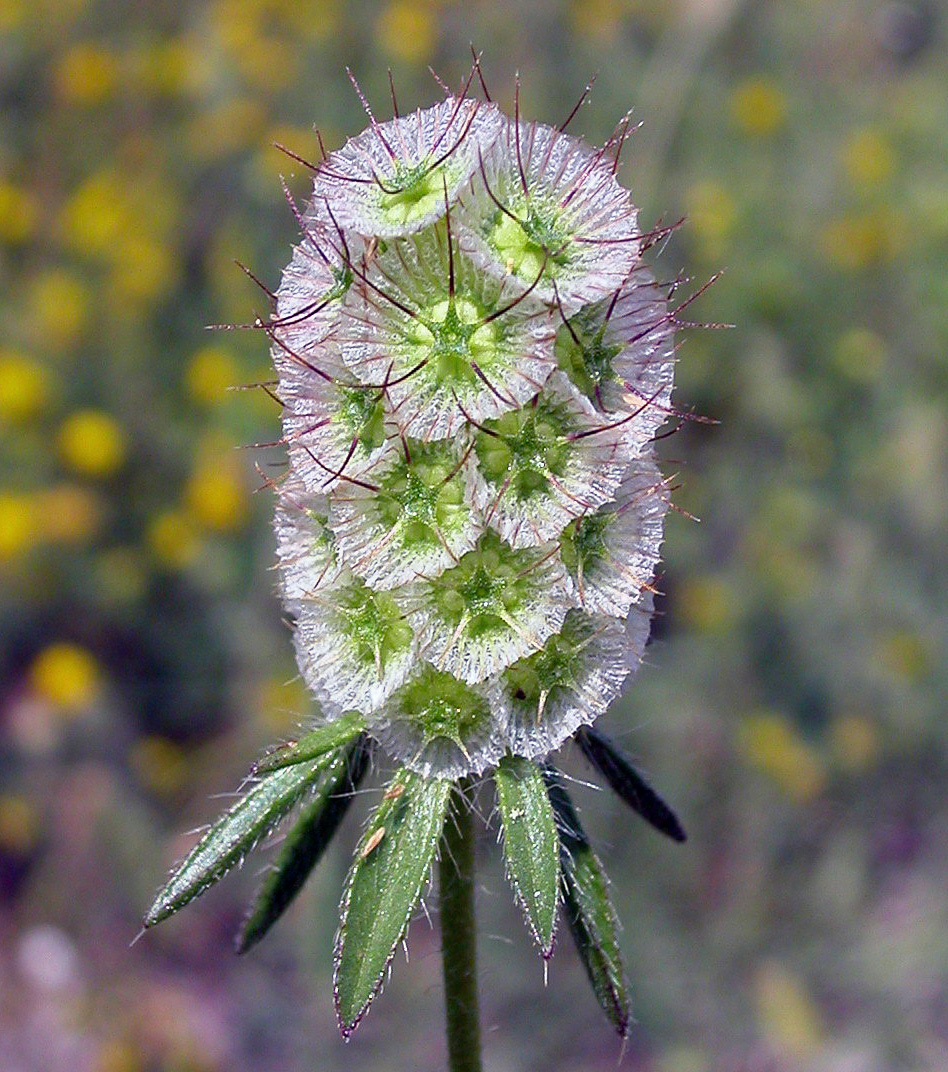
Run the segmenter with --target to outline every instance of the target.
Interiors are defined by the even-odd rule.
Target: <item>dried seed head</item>
[[[675,319],[667,295],[640,259],[650,239],[637,230],[636,211],[607,154],[553,128],[504,118],[494,106],[460,97],[380,125],[369,111],[370,127],[317,168],[312,199],[299,217],[305,233],[281,282],[268,332],[277,369],[291,472],[281,486],[277,517],[278,553],[286,608],[295,616],[299,667],[329,719],[352,709],[362,712],[368,732],[395,758],[420,774],[456,778],[494,767],[507,752],[539,760],[604,711],[639,664],[647,638],[668,491],[653,459],[652,440],[671,408]]]

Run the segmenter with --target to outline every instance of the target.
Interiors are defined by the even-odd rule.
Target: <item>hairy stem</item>
[[[449,1072],[482,1072],[477,990],[474,890],[475,857],[473,815],[465,795],[471,784],[466,779],[453,791],[450,811],[444,827],[439,864],[443,966],[448,1044]]]

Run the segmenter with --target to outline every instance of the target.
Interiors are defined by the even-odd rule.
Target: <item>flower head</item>
[[[676,310],[641,258],[655,236],[639,232],[636,208],[614,173],[623,135],[598,150],[553,127],[504,117],[493,103],[468,98],[469,84],[432,107],[380,124],[364,100],[370,127],[316,167],[312,197],[298,217],[304,233],[282,278],[270,319],[258,322],[271,341],[289,468],[277,487],[276,536],[282,597],[294,624],[298,668],[323,712],[299,741],[266,755],[257,766],[261,781],[204,839],[157,900],[147,922],[157,922],[213,881],[300,799],[312,798],[240,941],[243,949],[274,921],[338,824],[347,794],[364,774],[372,744],[400,765],[360,843],[346,887],[336,953],[336,1004],[343,1033],[351,1032],[375,995],[432,866],[453,784],[488,775],[495,782],[509,876],[544,957],[551,955],[559,898],[604,1008],[623,1034],[629,1017],[604,877],[551,765],[550,754],[572,737],[617,792],[664,832],[684,838],[674,816],[615,748],[592,727],[636,672],[647,644],[669,487],[654,459],[653,439],[671,410]]]

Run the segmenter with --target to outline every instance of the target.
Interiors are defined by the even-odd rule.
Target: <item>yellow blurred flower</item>
[[[17,794],[5,793],[0,796],[0,848],[6,852],[24,855],[35,845],[40,827],[39,817],[36,810],[27,798]]]
[[[36,274],[31,281],[29,303],[37,339],[44,347],[56,350],[67,350],[78,341],[85,329],[89,317],[90,297],[87,287],[73,274],[61,269],[53,269]]]
[[[826,775],[823,764],[817,752],[800,737],[792,725],[783,717],[775,712],[763,711],[745,718],[739,728],[738,746],[747,761],[766,774],[792,798],[804,803],[816,796],[824,787]]]
[[[0,350],[0,420],[12,423],[24,423],[35,417],[45,408],[49,394],[49,376],[45,368],[22,353],[10,350]]]
[[[46,701],[66,712],[72,712],[88,706],[96,696],[101,684],[101,673],[98,664],[92,655],[84,648],[68,642],[51,644],[37,656],[29,669],[29,680],[36,693]]]
[[[759,77],[744,81],[738,85],[731,96],[730,109],[732,119],[739,130],[747,136],[764,138],[772,136],[784,126],[786,120],[787,106],[786,96],[772,81]]]
[[[174,283],[177,275],[177,266],[167,245],[147,235],[131,233],[126,235],[117,243],[112,252],[113,265],[109,292],[120,310],[127,303],[147,303],[167,293]]]
[[[240,49],[235,56],[237,67],[244,79],[253,89],[269,93],[274,93],[288,88],[298,81],[302,57],[284,37],[260,32],[249,45]]]
[[[291,733],[305,716],[313,711],[313,701],[306,686],[298,676],[288,680],[277,678],[271,678],[265,681],[260,689],[259,709],[262,726],[272,733]]]
[[[723,185],[710,181],[693,185],[686,193],[685,201],[692,230],[702,244],[705,256],[718,257],[724,242],[733,232],[737,218],[737,207],[733,197]]]
[[[33,502],[28,496],[9,493],[0,493],[0,563],[18,557],[26,552],[32,546],[35,536],[35,518]]]
[[[61,458],[68,467],[81,475],[100,478],[111,476],[123,465],[126,455],[126,437],[121,427],[113,417],[101,411],[86,410],[73,413],[61,426],[58,435],[58,445]]]
[[[208,456],[199,462],[188,482],[185,491],[185,500],[190,513],[199,526],[218,531],[232,531],[239,528],[246,520],[248,513],[248,502],[247,491],[237,466],[232,459],[220,456]]]
[[[598,43],[607,44],[619,32],[629,6],[621,0],[572,0],[570,7],[570,22],[576,32]]]
[[[377,24],[377,39],[382,49],[398,59],[410,63],[419,63],[431,58],[437,39],[437,27],[431,5],[410,0],[391,0],[382,11]]]
[[[130,223],[123,186],[120,178],[112,168],[107,168],[92,175],[79,185],[65,204],[59,218],[60,231],[65,242],[80,254],[92,257],[107,256]]]
[[[925,639],[912,629],[892,630],[881,637],[876,646],[877,659],[893,674],[906,682],[916,683],[928,675],[932,668],[932,656]]]
[[[152,553],[162,566],[172,569],[184,569],[194,561],[201,549],[201,539],[194,523],[187,514],[178,510],[167,510],[160,513],[149,522],[146,532],[146,541]]]
[[[101,526],[103,511],[103,505],[99,497],[91,490],[74,484],[60,484],[37,492],[34,497],[34,506],[37,532],[40,538],[53,543],[72,545],[86,543],[95,537]]]
[[[213,58],[208,49],[199,42],[185,34],[176,37],[149,42],[134,56],[137,79],[145,91],[156,96],[172,97],[185,94],[208,84],[213,71]]]
[[[761,966],[755,980],[755,991],[758,1019],[763,1036],[776,1048],[795,1061],[806,1061],[814,1056],[820,1047],[823,1033],[820,1013],[801,980],[784,966],[776,962],[768,962]]]
[[[62,58],[55,72],[54,79],[57,94],[68,104],[83,106],[93,106],[103,103],[113,94],[119,79],[119,64],[116,56],[94,42],[82,42],[71,47]]]
[[[38,209],[35,197],[30,191],[7,181],[0,181],[0,239],[14,245],[21,244],[33,236],[38,215]]]
[[[901,216],[887,206],[881,205],[864,212],[846,216],[833,221],[827,228],[823,240],[823,248],[828,259],[840,268],[855,271],[873,267],[892,259],[904,246],[905,225]]]
[[[24,22],[26,14],[26,0],[0,0],[0,31],[10,31],[17,28]]]
[[[191,155],[200,162],[217,160],[257,144],[265,129],[267,114],[263,104],[257,100],[249,98],[232,98],[212,109],[199,113],[191,124],[186,134],[186,146]]]
[[[881,752],[881,743],[876,725],[872,720],[862,715],[853,713],[834,719],[831,725],[831,734],[834,751],[841,766],[848,770],[858,774],[869,770]]]
[[[153,736],[143,738],[136,743],[131,754],[131,763],[142,781],[151,791],[161,794],[170,794],[178,790],[184,782],[187,771],[186,755],[180,745],[164,737]]]
[[[685,623],[697,631],[709,633],[723,633],[733,627],[735,620],[735,603],[734,594],[728,584],[721,579],[711,576],[691,578],[678,593],[677,607]]]
[[[880,336],[868,329],[855,327],[843,333],[838,339],[833,352],[834,362],[839,370],[856,382],[869,383],[877,380],[884,368],[887,358],[885,342]]]
[[[201,348],[193,355],[185,371],[185,384],[189,395],[194,401],[207,406],[219,405],[227,400],[227,391],[239,382],[240,376],[239,370],[231,352],[222,347],[212,345]]]
[[[849,139],[842,150],[842,160],[847,176],[854,185],[871,189],[883,185],[891,176],[895,167],[895,155],[887,139],[881,131],[873,128],[866,128],[855,132]]]

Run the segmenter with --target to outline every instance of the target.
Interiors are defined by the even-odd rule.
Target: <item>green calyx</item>
[[[605,557],[607,552],[607,531],[617,516],[612,510],[601,513],[586,515],[569,523],[562,533],[560,547],[561,557],[570,574],[575,576],[581,567],[585,568],[589,562],[599,560]]]
[[[418,313],[414,330],[409,333],[407,340],[418,353],[409,355],[408,361],[413,366],[424,362],[423,373],[428,380],[439,385],[467,390],[481,383],[474,368],[489,369],[500,357],[499,334],[493,322],[485,323],[485,311],[472,299],[454,295],[441,300]]]
[[[517,704],[541,717],[550,696],[562,689],[575,687],[582,663],[582,652],[588,641],[590,632],[579,623],[583,620],[572,614],[568,618],[561,633],[550,638],[542,650],[513,664],[505,673],[504,678],[509,694]]]
[[[598,326],[588,314],[581,312],[560,327],[555,340],[554,349],[559,368],[565,371],[575,386],[589,398],[595,397],[602,386],[619,380],[612,363],[622,349],[622,345],[605,343],[607,323],[603,320]]]
[[[407,651],[412,643],[412,630],[404,619],[399,606],[388,592],[373,592],[359,580],[333,593],[335,615],[340,629],[359,663],[375,664],[382,673],[389,660]]]
[[[566,266],[569,261],[570,233],[564,229],[558,213],[553,207],[529,201],[522,206],[511,208],[510,214],[499,210],[489,219],[486,230],[486,239],[508,271],[522,279],[534,280],[543,270],[555,275],[555,270]]]
[[[468,515],[464,501],[464,483],[450,447],[441,441],[426,445],[416,441],[408,441],[408,454],[389,470],[381,481],[376,501],[380,521],[388,529],[401,525],[400,537],[403,546],[418,545],[429,547],[441,545],[440,533],[452,530]]]
[[[353,274],[350,267],[347,263],[339,267],[332,269],[333,284],[325,294],[322,300],[325,303],[336,301],[344,297],[348,290],[353,280]]]
[[[335,536],[328,524],[328,515],[309,508],[304,511],[312,524],[313,545],[316,550],[323,551],[329,555],[334,562],[335,558]]]
[[[539,401],[495,420],[485,421],[484,428],[475,436],[475,449],[481,473],[488,482],[498,487],[507,481],[509,493],[520,500],[529,499],[532,495],[548,493],[551,477],[563,476],[572,448],[569,438],[574,423],[565,405],[541,397]]]
[[[534,551],[514,551],[490,530],[482,536],[476,548],[462,557],[458,565],[447,571],[433,585],[435,609],[445,621],[455,628],[462,626],[465,633],[472,638],[500,631],[510,632],[509,621],[525,604],[534,589],[529,576],[524,574],[537,559]]]
[[[410,166],[398,162],[392,175],[385,179],[380,205],[383,212],[393,224],[402,225],[411,223],[437,211],[444,201],[444,184],[445,168],[441,166],[432,169],[426,160]]]
[[[465,742],[470,740],[472,735],[490,725],[491,719],[490,707],[486,699],[448,673],[444,673],[426,664],[418,677],[398,690],[392,697],[392,708],[396,718],[410,724],[426,745],[440,739],[446,739],[457,745],[462,752],[466,752]]]
[[[381,397],[363,388],[342,388],[337,418],[349,436],[354,440],[364,453],[368,454],[382,446],[385,440],[384,408]]]

